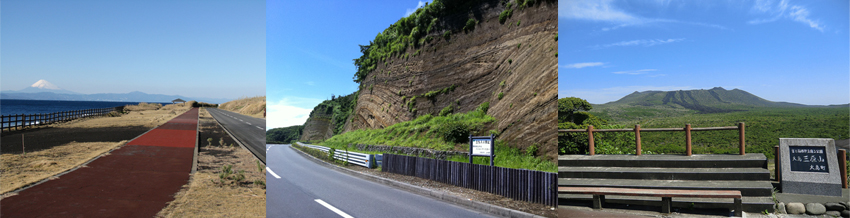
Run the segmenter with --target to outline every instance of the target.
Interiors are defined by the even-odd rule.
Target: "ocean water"
[[[47,100],[28,100],[6,99],[0,99],[0,114],[4,115],[23,114],[30,114],[49,113],[65,111],[114,107],[134,104],[139,104],[139,102],[119,102],[97,101],[69,101]],[[172,104],[169,102],[167,103],[159,103],[163,105]]]

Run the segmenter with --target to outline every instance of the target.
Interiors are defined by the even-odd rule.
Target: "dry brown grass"
[[[0,174],[0,192],[6,194],[6,193],[50,177],[78,166],[92,159],[101,155],[108,155],[107,152],[126,143],[126,140],[119,142],[91,142],[83,143],[73,142],[60,146],[49,149],[33,152],[29,152],[24,155],[12,154],[1,154],[2,164]]]
[[[255,117],[262,118],[264,114],[266,105],[266,100],[265,96],[259,96],[255,97],[247,98],[247,97],[224,103],[219,105],[219,109],[231,111],[246,115]]]
[[[125,111],[138,111],[151,110],[155,110],[159,109],[163,107],[161,104],[157,103],[148,103],[142,102],[137,105],[126,105],[124,108]]]
[[[254,181],[265,181],[265,171],[259,171],[253,155],[248,151],[238,146],[219,146],[216,139],[212,146],[203,146],[199,149],[198,170],[190,179],[190,183],[186,185],[176,194],[175,200],[158,213],[156,217],[265,217],[266,197],[264,185],[254,184]],[[203,137],[212,136],[217,139],[221,136],[228,141],[232,141],[221,128],[217,126],[208,113],[203,108],[200,112],[201,133]],[[234,172],[244,171],[245,179],[239,183],[227,179],[223,184],[218,176],[224,165],[231,165]],[[206,145],[206,141],[201,144]]]
[[[50,127],[65,128],[87,128],[110,127],[133,126],[143,126],[152,128],[158,126],[191,109],[191,102],[183,104],[174,104],[156,107],[150,106],[152,104],[140,103],[144,106],[132,105],[124,106],[127,113],[114,117],[101,117],[81,119],[75,120],[68,122],[52,125]],[[132,107],[136,108],[128,111],[126,107]]]

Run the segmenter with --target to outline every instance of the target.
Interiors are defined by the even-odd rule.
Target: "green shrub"
[[[259,160],[255,160],[257,166],[258,172],[261,172],[262,173],[264,168],[260,161]]]
[[[328,152],[328,160],[332,161],[331,162],[335,161],[335,153],[336,149],[334,148],[330,148]]]
[[[446,40],[450,40],[452,32],[451,34],[451,30],[447,30],[447,31],[443,33],[443,38]]]
[[[502,12],[501,13],[499,17],[499,22],[502,24],[504,24],[507,19],[512,16],[512,9],[507,9]],[[507,7],[505,8],[510,8],[510,2]]]
[[[516,24],[516,26],[519,26],[520,24],[520,20],[518,20]]]
[[[502,82],[501,80],[500,86],[503,87],[505,86],[505,80],[503,80]]]
[[[537,144],[534,144],[526,148],[526,155],[533,156],[535,156],[538,150],[538,148]]]
[[[477,22],[478,21],[473,18],[471,18],[467,20],[466,24],[463,28],[464,31],[473,31]]]
[[[509,64],[512,64],[512,59],[510,59],[508,60]]]
[[[554,38],[555,41],[558,41],[558,34],[556,34],[556,36]]]
[[[461,122],[457,121],[450,121],[438,127],[438,132],[442,137],[444,141],[455,143],[464,143],[468,141],[468,137],[470,132],[469,127],[465,124]]]
[[[498,95],[498,99],[500,100],[504,97],[504,93],[500,92]]]
[[[453,109],[452,105],[450,105],[444,108],[440,111],[439,116],[445,116],[450,114],[453,113]]]
[[[478,105],[480,106],[476,109],[483,112],[484,113],[486,113],[488,111],[489,107],[489,102],[485,102],[480,105]]]

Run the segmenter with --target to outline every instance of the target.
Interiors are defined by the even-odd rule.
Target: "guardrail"
[[[382,159],[382,155],[364,154],[366,153],[351,152],[343,150],[334,150],[334,158],[338,160],[342,160],[357,165],[369,168],[374,168],[381,165]],[[325,153],[329,152],[330,148],[316,145],[304,144],[300,142],[295,142],[299,145],[305,147],[319,150]]]
[[[740,155],[745,155],[745,124],[741,121],[737,126],[727,127],[713,127],[691,128],[691,124],[687,124],[684,128],[655,128],[641,129],[639,125],[635,125],[635,129],[595,129],[591,124],[585,129],[559,129],[558,133],[579,133],[586,132],[588,136],[589,155],[595,155],[595,150],[593,132],[635,132],[636,148],[636,155],[641,155],[641,143],[640,132],[682,131],[686,132],[686,156],[692,156],[691,131],[701,131],[724,130],[739,130],[739,151]]]
[[[382,171],[427,179],[452,185],[492,193],[519,200],[543,204],[550,206],[557,206],[557,174],[553,173],[523,169],[516,169],[434,159],[390,154],[385,154],[385,161]]]
[[[20,130],[35,126],[44,125],[81,118],[93,116],[99,116],[104,115],[112,111],[118,111],[123,110],[123,106],[118,107],[104,108],[67,111],[50,113],[30,114],[26,114],[4,115],[0,116],[0,132],[5,132],[13,130]]]

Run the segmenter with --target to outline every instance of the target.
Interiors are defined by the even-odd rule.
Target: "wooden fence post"
[[[637,124],[635,126],[634,132],[635,130],[636,148],[636,155],[640,155],[642,154],[641,143],[640,130],[640,126],[641,125]]]
[[[745,155],[745,126],[744,122],[740,122],[738,123],[739,133],[739,143],[740,155]]]
[[[595,149],[593,133],[593,126],[591,125],[589,125],[587,129],[588,134],[589,138],[589,154],[591,155],[595,155]]]
[[[691,137],[691,126],[690,124],[686,124],[685,130],[686,134],[686,155],[688,156],[692,156],[692,152]]]

